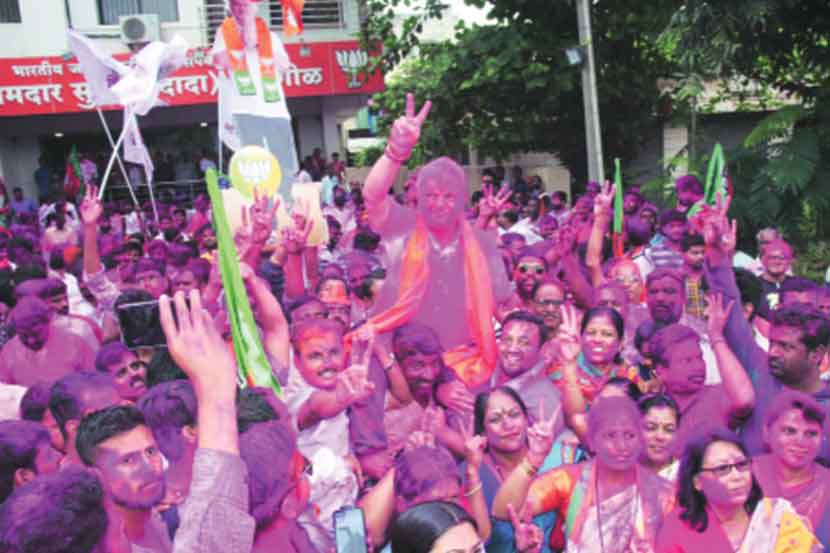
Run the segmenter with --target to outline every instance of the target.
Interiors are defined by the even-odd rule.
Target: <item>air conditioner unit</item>
[[[145,43],[160,40],[160,22],[158,14],[135,14],[137,15],[119,16],[119,24],[122,41],[127,44]]]

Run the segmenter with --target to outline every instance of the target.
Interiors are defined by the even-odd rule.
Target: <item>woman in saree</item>
[[[653,551],[654,540],[663,518],[673,507],[673,486],[639,464],[643,443],[640,427],[640,415],[634,402],[624,397],[607,397],[595,402],[588,414],[588,447],[596,453],[593,459],[584,463],[564,466],[537,476],[540,461],[529,454],[503,483],[493,503],[493,516],[498,519],[508,519],[508,505],[520,505],[532,515],[554,512],[564,520],[565,550],[569,553],[624,553]],[[530,451],[543,451],[554,437],[534,432],[530,434]]]
[[[533,427],[526,406],[518,394],[511,388],[504,386],[476,396],[474,412],[474,433],[486,439],[486,445],[479,469],[480,482],[488,510],[492,510],[493,501],[499,488],[505,479],[530,454],[528,436]],[[493,521],[494,523],[487,549],[489,553],[512,553],[515,549],[513,529],[509,522]],[[543,552],[549,552],[548,539],[556,519],[554,515],[546,515],[535,518],[534,523],[544,531]],[[551,469],[555,460],[551,455],[541,456],[540,473]],[[540,415],[536,414],[537,422],[543,424],[558,417],[559,413],[554,413],[552,419],[541,420]],[[462,468],[462,474],[466,472],[466,463]]]
[[[677,507],[666,519],[657,536],[656,553],[689,553],[703,551],[707,553],[813,553],[822,549],[806,522],[800,517],[789,502],[780,498],[765,498],[752,470],[752,463],[740,439],[730,431],[716,429],[705,432],[687,445],[681,462],[678,479]]]
[[[779,497],[788,500],[802,517],[808,519],[818,539],[826,549],[830,546],[830,470],[816,462],[825,428],[826,412],[810,395],[791,390],[779,393],[772,402],[764,428],[764,438],[772,453],[755,457],[753,461],[753,471],[766,497]]]

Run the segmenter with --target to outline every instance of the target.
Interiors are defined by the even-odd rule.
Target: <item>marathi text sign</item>
[[[95,108],[76,59],[67,60],[61,57],[38,57],[34,58],[0,58],[0,117],[81,112]],[[356,41],[342,41],[285,45],[293,66],[283,75],[283,85],[287,97],[317,96],[373,93],[383,90],[383,76],[375,72],[366,81],[360,72],[369,58]],[[186,65],[162,82],[161,99],[170,106],[214,103],[218,100],[217,69],[212,65],[207,49],[191,49]],[[121,61],[129,60],[129,53],[114,56]]]

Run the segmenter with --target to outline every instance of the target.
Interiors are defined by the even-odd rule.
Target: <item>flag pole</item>
[[[123,162],[116,149],[116,159],[122,175],[128,188],[131,197],[136,208],[140,210],[140,206]],[[115,149],[115,143],[107,123],[99,106],[96,104],[96,110],[111,148]]]
[[[113,152],[109,160],[103,177],[101,182],[98,199],[102,200],[108,179],[111,173],[115,159],[118,155],[118,151],[126,136],[129,127],[128,123],[130,116],[130,109],[125,107],[124,125],[119,137],[113,148]]]

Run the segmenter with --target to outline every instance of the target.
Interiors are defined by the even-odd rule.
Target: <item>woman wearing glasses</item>
[[[680,467],[678,481],[677,506],[665,521],[657,535],[656,553],[689,553],[703,551],[707,553],[777,553],[781,551],[808,553],[822,550],[808,526],[797,514],[790,503],[782,499],[763,498],[761,489],[752,472],[752,464],[745,448],[736,435],[726,430],[710,430],[701,435],[687,445]]]
[[[766,497],[780,497],[789,501],[800,515],[809,520],[820,542],[827,548],[830,543],[830,470],[816,462],[825,428],[826,412],[809,394],[789,390],[778,393],[767,411],[768,415],[764,427],[764,438],[772,453],[755,457],[753,461],[753,471]]]

